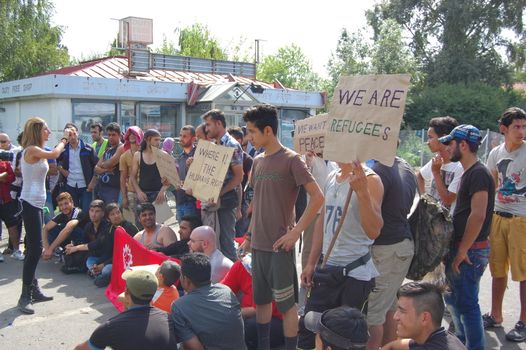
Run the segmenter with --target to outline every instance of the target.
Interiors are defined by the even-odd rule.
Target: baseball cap
[[[142,270],[127,270],[122,274],[122,278],[126,281],[126,286],[129,292],[136,298],[142,300],[148,301],[152,299],[158,287],[158,283],[157,279],[154,274],[148,271]]]
[[[331,345],[345,349],[364,349],[369,338],[367,323],[363,314],[357,309],[346,306],[340,306],[340,307],[328,310],[322,313],[311,311],[306,314],[304,320],[305,327],[309,330],[320,335],[323,340]]]
[[[444,136],[438,139],[443,144],[449,144],[453,139],[460,140],[465,140],[470,143],[479,144],[482,137],[481,136],[479,129],[478,129],[472,125],[467,124],[463,124],[454,128],[449,135]]]

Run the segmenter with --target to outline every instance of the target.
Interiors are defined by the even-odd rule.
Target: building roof
[[[254,84],[260,85],[267,89],[274,89],[276,85],[245,77],[235,76],[231,74],[225,75],[217,74],[170,70],[162,69],[164,70],[155,69],[145,73],[129,75],[128,60],[126,56],[112,56],[93,60],[81,63],[77,65],[66,67],[41,74],[46,75],[51,74],[99,78],[122,79],[152,81],[167,82],[188,83],[192,82],[202,86],[208,86],[213,84],[238,83],[243,85]]]

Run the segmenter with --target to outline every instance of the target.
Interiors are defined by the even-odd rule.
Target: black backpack
[[[409,222],[413,236],[415,251],[407,276],[410,280],[420,280],[429,272],[433,271],[441,262],[448,251],[453,233],[453,226],[449,211],[445,208],[435,199],[427,194],[423,194],[420,198],[419,202],[415,210],[409,218]]]

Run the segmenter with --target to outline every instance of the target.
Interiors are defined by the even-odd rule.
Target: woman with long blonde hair
[[[44,144],[48,139],[51,131],[45,121],[38,117],[32,117],[25,123],[21,145],[23,152],[20,160],[23,183],[20,199],[22,203],[22,213],[26,234],[26,254],[23,269],[23,282],[22,293],[18,302],[18,307],[21,312],[28,314],[34,314],[33,303],[52,300],[54,298],[43,295],[34,276],[42,251],[43,208],[46,201],[45,179],[49,168],[47,160],[58,158],[65,146],[69,142],[70,130],[65,128],[63,138],[53,150],[49,151],[44,149]]]

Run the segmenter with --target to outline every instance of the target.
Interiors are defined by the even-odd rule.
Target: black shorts
[[[18,200],[13,200],[7,203],[0,204],[0,219],[5,222],[6,227],[10,228],[11,227],[16,226],[20,223],[21,217],[21,212]]]
[[[270,304],[275,299],[278,310],[283,313],[289,310],[298,300],[298,284],[295,260],[294,249],[288,252],[283,251],[275,252],[270,252],[252,249],[252,266],[253,288],[253,297],[256,305]]]

